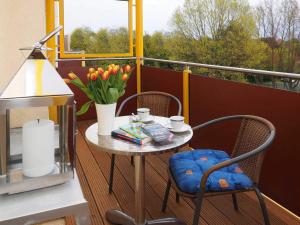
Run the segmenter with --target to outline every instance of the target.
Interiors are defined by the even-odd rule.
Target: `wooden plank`
[[[257,225],[257,221],[255,220],[250,216],[242,210],[236,211],[234,209],[233,204],[231,200],[231,195],[226,195],[228,196],[212,196],[207,198],[207,202],[208,201],[213,205],[221,212],[230,219],[233,223],[237,224],[241,222],[239,221],[243,221],[243,225]]]
[[[91,189],[96,203],[99,211],[103,219],[104,224],[110,224],[105,218],[105,212],[109,209],[121,209],[114,195],[107,194],[107,184],[106,180],[101,171],[90,150],[86,144],[81,134],[77,134],[77,155],[81,165],[82,165],[83,171],[86,177],[86,179]]]
[[[269,211],[273,214],[278,216],[280,219],[284,221],[288,224],[298,224],[296,225],[300,224],[300,220],[298,216],[297,218],[296,215],[293,215],[273,202],[267,198],[265,198],[265,201]],[[255,194],[253,192],[245,193],[246,197],[247,196],[256,202],[258,202],[258,201]]]
[[[131,216],[134,216],[135,211],[134,202],[134,192],[120,173],[116,167],[115,166],[114,177],[114,181],[113,192],[115,195],[120,205],[122,205],[123,210]],[[107,153],[99,151],[100,150],[93,150],[91,151],[94,156],[106,179],[109,180],[110,164],[111,159],[109,155]],[[106,188],[108,193],[108,185]]]
[[[73,216],[67,216],[65,219],[65,224],[68,225],[76,225],[76,222]]]
[[[84,196],[88,202],[89,210],[90,208],[91,221],[92,225],[103,225],[103,221],[100,213],[98,209],[97,205],[93,196],[92,190],[91,190],[89,185],[87,181],[81,165],[78,159],[76,161],[76,169],[79,179],[81,186],[83,190]]]
[[[271,224],[278,225],[285,224],[296,225],[300,224],[299,220],[296,219],[289,216],[287,212],[285,212],[277,206],[267,200],[265,200],[267,204],[270,218]],[[242,203],[240,207],[244,210],[256,220],[262,223],[263,219],[261,209],[259,205],[257,198],[256,200],[256,195],[252,192],[248,192],[250,193],[239,194],[238,199],[243,199],[249,203]],[[281,211],[281,213],[276,213],[276,211]],[[252,196],[251,198],[248,196]]]

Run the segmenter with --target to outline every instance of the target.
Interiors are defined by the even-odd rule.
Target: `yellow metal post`
[[[136,72],[137,80],[137,92],[140,93],[141,91],[141,66],[143,62],[142,61],[140,58],[143,57],[143,1],[141,0],[136,0],[136,55],[137,59],[136,62],[137,74]]]
[[[189,77],[191,73],[191,70],[189,70],[189,67],[185,67],[184,71],[183,72],[183,115],[185,119],[185,123],[189,124]]]
[[[55,15],[54,0],[46,0],[46,32],[47,34],[54,30],[55,28]],[[53,37],[47,41],[47,47],[51,48],[52,50],[47,51],[47,56],[49,60],[52,64],[55,64],[55,57],[56,53],[55,44],[55,37]]]
[[[55,29],[55,11],[54,0],[45,0],[46,10],[46,33],[49,33]],[[47,52],[47,56],[50,62],[55,66],[56,46],[55,41],[55,37],[52,37],[51,39],[47,41],[47,47],[53,49]],[[49,108],[49,118],[55,122],[57,122],[57,107],[53,106],[52,106],[50,107]]]

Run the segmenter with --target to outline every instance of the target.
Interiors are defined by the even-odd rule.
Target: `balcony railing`
[[[262,192],[296,214],[300,215],[299,186],[298,171],[295,167],[300,164],[299,140],[300,110],[300,94],[296,93],[297,88],[289,88],[289,85],[295,87],[300,78],[300,74],[249,69],[196,63],[148,58],[141,58],[145,64],[141,69],[141,81],[140,86],[142,91],[158,90],[170,93],[176,96],[184,103],[184,115],[189,118],[189,122],[192,126],[221,116],[237,114],[251,114],[264,117],[273,122],[277,130],[277,137],[266,155],[260,182]],[[191,147],[212,145],[217,149],[221,147],[218,143],[222,143],[222,149],[229,151],[233,146],[234,142],[231,138],[237,124],[229,124],[225,127],[214,127],[203,134],[195,134]],[[106,58],[84,59],[58,59],[58,70],[64,78],[71,70],[84,78],[87,73],[88,67],[81,67],[81,61],[87,61],[93,66],[105,61],[135,61],[137,57],[127,58]],[[227,74],[234,73],[245,76],[249,82],[234,82],[210,77],[216,72],[202,74],[200,69],[225,72],[225,79]],[[132,76],[128,83],[125,97],[136,93],[138,87],[136,76]],[[73,88],[79,105],[86,101],[82,94]],[[93,111],[79,119],[88,119],[95,118],[95,112]],[[249,76],[254,76],[260,82],[256,83],[250,82]],[[190,73],[187,67],[192,67],[198,74]],[[126,113],[131,113],[135,106],[131,106]],[[159,68],[162,64],[167,66],[163,69]],[[144,66],[150,63],[154,66]]]

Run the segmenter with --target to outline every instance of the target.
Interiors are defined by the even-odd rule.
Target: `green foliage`
[[[94,36],[95,36],[93,31],[91,31],[91,29],[87,27],[82,27],[84,28],[78,28],[73,31],[71,36],[70,38],[71,42],[70,45],[71,49],[75,51],[79,51],[83,50],[88,51],[88,50],[93,42]]]
[[[71,41],[70,46],[72,51],[83,51],[86,53],[125,53],[129,52],[129,36],[128,32],[126,28],[112,29],[101,29],[96,32],[92,31],[91,29],[86,27],[81,27],[83,28],[78,28],[73,31],[71,35]]]

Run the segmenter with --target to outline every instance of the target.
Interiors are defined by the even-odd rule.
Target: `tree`
[[[83,50],[87,53],[125,53],[129,52],[129,35],[127,29],[121,27],[117,29],[106,29],[104,28],[97,31],[96,33],[89,28],[85,27],[81,28],[78,28],[73,31],[71,35],[71,41],[70,46],[73,51]]]
[[[263,42],[258,39],[253,13],[247,1],[239,0],[186,0],[183,7],[177,9],[172,18],[173,32],[170,43],[172,43],[172,57],[181,60],[194,61],[203,63],[241,67],[262,68],[263,63],[266,59],[266,55],[265,50],[267,47]]]
[[[263,0],[257,8],[256,11],[256,17],[259,36],[269,45],[270,49],[271,60],[269,69],[289,72],[293,72],[295,63],[297,44],[296,38],[298,38],[299,34],[299,8],[297,0],[282,0],[281,2],[270,0]]]
[[[232,21],[238,21],[247,29],[251,30],[252,33],[255,28],[255,24],[253,16],[251,10],[250,6],[246,0],[185,0],[183,7],[179,7],[175,12],[172,19],[172,24],[175,32],[182,34],[186,38],[191,38],[197,40],[199,40],[204,37],[209,37],[215,40],[220,38],[218,35],[228,27]]]
[[[170,54],[169,51],[166,46],[169,38],[168,35],[162,32],[155,32],[151,35],[148,34],[144,35],[144,53],[147,57],[163,59],[168,59]]]
[[[81,51],[83,50],[88,51],[89,46],[90,46],[95,34],[91,29],[87,27],[82,27],[84,28],[78,28],[73,31],[70,38],[70,47],[72,51]]]

